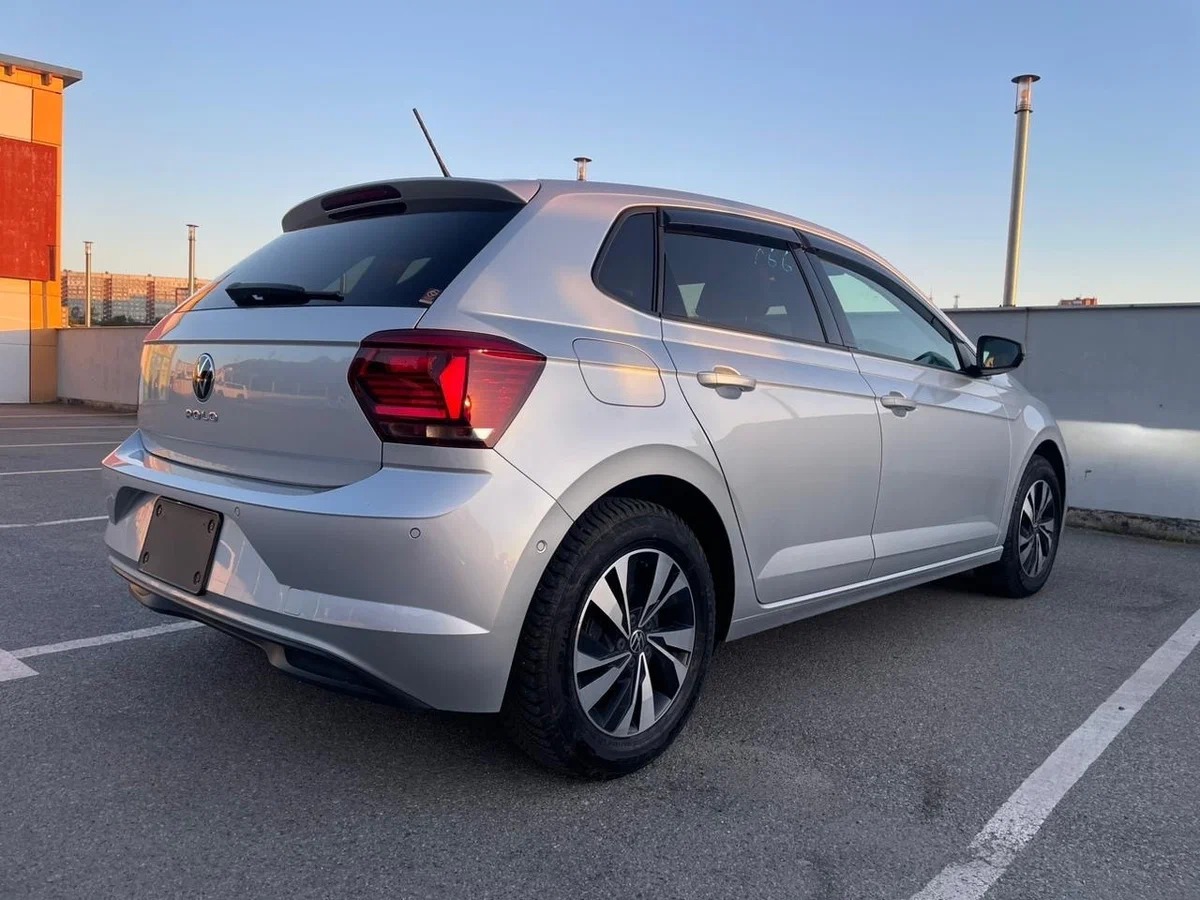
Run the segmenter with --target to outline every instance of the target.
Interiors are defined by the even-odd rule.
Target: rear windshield
[[[504,209],[433,211],[345,221],[284,233],[235,266],[196,304],[196,309],[226,308],[237,305],[223,287],[236,284],[286,284],[317,292],[340,292],[342,300],[312,298],[304,305],[427,307],[521,208],[515,205]]]

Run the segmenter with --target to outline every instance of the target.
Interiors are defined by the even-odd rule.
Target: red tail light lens
[[[527,398],[545,365],[545,357],[517,343],[494,336],[460,332],[415,330],[379,332],[366,338],[350,366],[349,382],[361,406],[382,440],[452,446],[493,447]]]

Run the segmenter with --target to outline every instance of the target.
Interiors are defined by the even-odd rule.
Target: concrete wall
[[[1068,491],[1070,505],[1084,508],[1200,520],[1200,367],[1196,348],[1200,342],[1200,304],[1122,307],[956,310],[949,313],[973,340],[983,333],[1011,337],[1025,344],[1027,358],[1015,377],[1049,406],[1060,422],[1073,466]]]
[[[1200,305],[1075,308],[958,310],[951,313],[972,339],[984,333],[1014,337],[1025,345],[1028,357],[1015,376],[1049,405],[1062,425],[1072,463],[1068,498],[1074,507],[1200,521],[1200,359],[1195,349],[1200,342]],[[101,327],[63,330],[58,335],[58,393],[61,398],[136,405],[141,346],[148,327]]]
[[[63,329],[58,333],[58,362],[57,366],[58,396],[63,399],[136,406],[138,397],[141,345],[150,328],[146,326],[107,326],[103,327]]]

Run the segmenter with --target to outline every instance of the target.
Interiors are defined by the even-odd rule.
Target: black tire
[[[1028,465],[1017,490],[1010,513],[1007,534],[1002,557],[997,562],[978,570],[983,586],[993,594],[1010,598],[1022,598],[1038,593],[1051,574],[1061,538],[1063,519],[1063,490],[1056,471],[1048,460],[1040,456],[1034,456]],[[1035,543],[1036,553],[1042,553],[1041,562],[1033,573],[1023,561],[1022,550],[1029,546],[1030,534],[1029,521],[1023,514],[1023,508],[1032,488],[1040,482],[1048,487],[1053,507],[1047,518],[1054,523],[1048,551],[1043,552],[1044,543]],[[1041,534],[1032,535],[1033,542],[1042,542]]]
[[[602,499],[577,520],[550,561],[531,602],[516,651],[502,714],[507,730],[515,743],[542,765],[594,778],[609,778],[633,772],[656,758],[671,744],[692,712],[712,655],[715,630],[715,592],[712,575],[699,541],[684,521],[672,511],[649,501],[619,497]],[[582,640],[585,613],[596,617],[596,606],[588,607],[590,593],[629,553],[636,553],[626,564],[629,584],[633,585],[635,564],[641,566],[640,585],[647,555],[657,563],[656,549],[670,560],[686,580],[693,610],[693,649],[687,656],[686,675],[681,678],[667,659],[652,665],[668,667],[670,685],[677,693],[660,705],[651,699],[651,715],[661,705],[660,716],[637,734],[619,737],[602,729],[584,708],[579,680],[589,676],[576,673],[577,641]],[[641,662],[634,654],[633,632],[614,621],[612,634],[629,661],[646,667],[646,682],[656,653],[647,636],[659,613],[646,620]],[[628,699],[633,708],[643,669],[638,667]],[[631,611],[621,621],[641,632],[640,616]],[[669,585],[658,594],[675,598],[681,595]],[[603,695],[626,689],[616,682]],[[645,714],[640,705],[636,714],[639,726]]]

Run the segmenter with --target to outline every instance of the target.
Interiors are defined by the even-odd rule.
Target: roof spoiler
[[[462,178],[441,177],[381,181],[354,185],[312,197],[289,210],[282,219],[282,230],[288,232],[351,218],[451,208],[460,204],[511,205],[524,206],[537,192],[541,184],[536,181],[509,181],[501,182]]]

